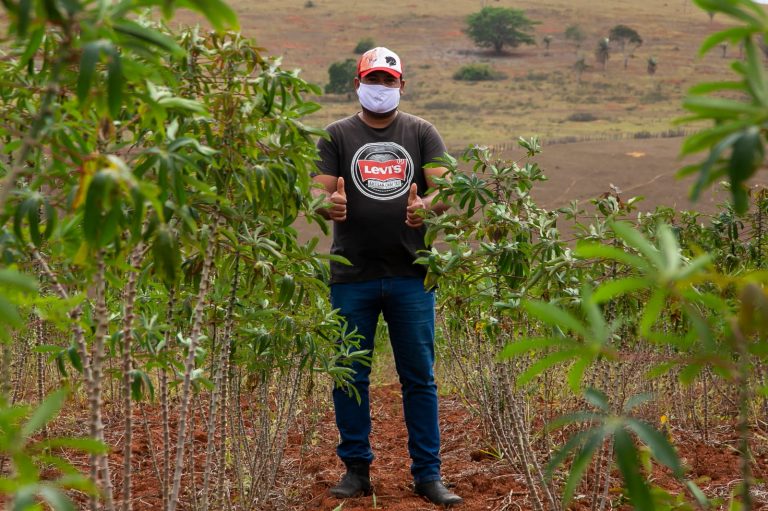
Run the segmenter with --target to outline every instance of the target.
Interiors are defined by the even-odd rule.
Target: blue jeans
[[[333,308],[338,308],[349,324],[350,329],[355,328],[362,337],[359,348],[373,351],[375,334],[380,312],[387,323],[395,363],[402,389],[404,415],[408,434],[408,448],[412,460],[411,471],[416,484],[440,479],[440,441],[437,390],[434,378],[434,336],[435,304],[434,291],[426,292],[421,278],[404,277],[400,278],[384,278],[356,283],[333,284],[330,289]],[[341,389],[334,387],[333,396],[337,424],[340,434],[340,441],[336,453],[345,462],[370,462],[374,459],[369,440],[371,425],[369,395],[369,381],[370,367],[355,363],[354,385],[361,396],[361,403]]]

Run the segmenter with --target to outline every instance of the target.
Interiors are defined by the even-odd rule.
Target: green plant
[[[486,64],[468,64],[463,66],[456,71],[453,76],[454,80],[467,81],[477,81],[500,80],[506,77],[504,74],[496,71]]]
[[[564,34],[565,39],[572,42],[578,51],[581,46],[586,38],[583,30],[580,25],[576,24],[572,24],[565,29]]]
[[[92,495],[97,491],[91,480],[84,476],[63,456],[56,454],[63,449],[88,453],[106,453],[106,447],[103,443],[86,438],[53,437],[49,438],[35,438],[43,428],[57,416],[64,405],[69,393],[68,388],[61,388],[47,396],[36,408],[21,404],[11,405],[3,398],[0,402],[0,455],[11,461],[10,475],[0,477],[0,495],[7,496],[12,509],[22,511],[39,509],[42,501],[56,511],[75,511],[75,505],[64,492],[73,489]],[[40,471],[48,467],[52,468],[57,477],[47,477],[44,482]]]
[[[596,61],[602,65],[604,71],[610,58],[610,41],[608,38],[604,38],[599,41],[597,46],[595,50],[595,55]]]
[[[700,54],[704,54],[725,41],[744,46],[745,61],[734,61],[732,68],[736,74],[736,80],[698,84],[692,88],[682,106],[692,114],[678,122],[709,121],[713,125],[686,138],[681,149],[683,156],[707,151],[708,155],[703,162],[687,166],[679,171],[679,177],[698,173],[698,178],[691,191],[691,198],[696,199],[704,189],[724,177],[728,178],[735,211],[739,214],[746,212],[748,204],[746,183],[762,165],[765,153],[763,132],[768,118],[768,95],[766,85],[768,78],[762,62],[760,43],[768,32],[768,16],[761,6],[749,0],[724,1],[718,0],[696,0],[697,5],[711,14],[721,13],[739,22],[738,26],[718,32],[708,37],[701,45]],[[724,91],[739,93],[738,97],[721,97]]]
[[[359,40],[356,45],[353,51],[357,54],[362,54],[369,50],[374,48],[376,45],[372,37],[366,37]]]
[[[609,33],[609,41],[618,43],[624,57],[624,69],[628,68],[628,61],[633,55],[634,50],[641,46],[643,41],[637,31],[625,25],[620,24],[613,27]]]
[[[325,93],[341,94],[354,92],[354,88],[353,81],[357,74],[357,62],[353,59],[346,59],[346,60],[333,63],[328,67],[329,82],[325,87]]]
[[[540,22],[529,19],[522,10],[509,8],[485,6],[478,12],[471,14],[467,17],[467,27],[464,32],[480,47],[491,47],[498,54],[502,52],[504,46],[515,48],[522,44],[531,45],[536,43],[532,34],[535,26]]]

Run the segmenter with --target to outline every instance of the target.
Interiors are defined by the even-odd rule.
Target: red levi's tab
[[[358,160],[358,168],[360,177],[363,182],[370,180],[386,181],[395,180],[402,182],[406,180],[408,168],[408,161],[405,159],[395,159],[386,161],[362,160]]]

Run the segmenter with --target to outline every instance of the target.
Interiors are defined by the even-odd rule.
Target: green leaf
[[[646,511],[653,511],[655,506],[646,482],[639,470],[640,465],[636,449],[629,434],[623,428],[619,428],[614,433],[614,452],[619,469],[623,477],[628,496],[634,508]]]
[[[649,260],[655,268],[663,268],[663,260],[659,251],[648,241],[646,237],[630,224],[626,222],[610,222],[611,227],[618,237],[622,239],[627,245],[634,248]]]
[[[175,237],[169,228],[165,225],[160,225],[157,230],[152,248],[155,270],[163,282],[169,287],[173,287],[178,275],[178,270],[180,266],[181,256]]]
[[[651,329],[656,322],[659,321],[660,317],[666,303],[667,293],[666,289],[660,287],[655,289],[655,290],[648,301],[643,312],[639,327],[639,332],[642,336],[647,337],[651,331]]]
[[[77,511],[71,500],[60,490],[52,485],[40,485],[39,493],[43,500],[49,504],[54,511]]]
[[[576,361],[575,361],[568,372],[567,380],[572,393],[577,394],[581,388],[582,379],[586,370],[592,362],[592,359],[588,357],[584,357]]]
[[[592,430],[581,448],[574,458],[566,483],[563,490],[563,498],[564,508],[570,502],[576,489],[589,465],[596,450],[602,443],[604,439],[604,431],[601,427],[597,429]]]
[[[647,262],[642,258],[630,253],[616,247],[595,243],[588,242],[586,243],[579,243],[574,251],[575,256],[582,259],[595,258],[605,259],[618,261],[638,270],[646,272],[651,269]]]
[[[592,294],[591,298],[593,302],[598,304],[607,302],[619,296],[643,289],[648,287],[653,283],[649,280],[641,277],[627,277],[603,282]]]
[[[170,53],[175,57],[182,57],[185,53],[184,49],[175,42],[174,39],[161,33],[141,25],[135,22],[124,19],[113,21],[113,27],[115,31],[121,34],[158,48],[166,52]]]
[[[563,362],[576,356],[580,353],[580,350],[563,350],[551,354],[543,358],[538,360],[532,364],[516,378],[516,385],[522,387],[528,384],[535,378],[548,369],[553,366]]]
[[[163,97],[158,100],[158,104],[168,109],[174,109],[193,112],[206,115],[207,111],[204,105],[197,101],[178,97]]]
[[[90,89],[93,82],[96,71],[96,66],[99,60],[103,46],[103,40],[86,43],[83,49],[81,55],[77,86],[76,90],[78,101],[82,105],[89,95]]]
[[[58,437],[44,440],[38,443],[37,447],[43,450],[54,448],[60,448],[71,449],[91,454],[106,454],[109,449],[103,442],[90,438],[76,438]]]
[[[114,46],[110,45],[108,52],[109,58],[109,62],[107,66],[107,103],[110,114],[113,119],[119,116],[122,105],[122,96],[124,79],[120,54]]]
[[[623,407],[623,411],[627,414],[637,407],[642,405],[652,400],[653,398],[653,394],[648,392],[637,394],[630,397],[626,402]]]
[[[108,198],[114,185],[113,177],[111,173],[100,171],[93,176],[88,187],[84,209],[83,222],[83,230],[85,239],[91,246],[97,246],[103,227],[104,213],[102,209],[105,202]]]
[[[742,81],[721,81],[719,82],[705,82],[699,83],[690,88],[688,92],[690,94],[705,94],[727,90],[733,91],[734,90],[741,91],[745,89]]]
[[[646,423],[630,417],[627,421],[628,425],[650,449],[654,458],[672,470],[673,474],[678,478],[683,476],[683,469],[679,459],[673,447],[664,435]]]
[[[586,401],[607,414],[610,410],[610,407],[607,396],[602,392],[597,389],[593,388],[589,388],[584,391],[584,396]]]
[[[727,41],[734,42],[747,37],[754,31],[749,28],[745,27],[735,27],[733,28],[717,32],[707,37],[700,47],[699,53],[702,57],[704,55],[709,51],[723,42]]]
[[[20,292],[33,293],[37,291],[38,287],[38,281],[30,276],[19,272],[13,269],[5,268],[0,269],[0,285]]]
[[[21,433],[24,438],[27,438],[47,424],[53,418],[57,415],[63,406],[69,393],[69,388],[60,388],[47,396],[43,401],[35,410],[29,420],[22,426]]]
[[[2,333],[0,333],[1,338],[7,338],[7,333],[3,327],[3,325],[8,325],[14,328],[20,328],[23,324],[22,319],[18,313],[15,306],[4,297],[5,296],[0,295],[0,329],[2,329]]]
[[[220,0],[185,0],[178,3],[181,5],[185,5],[203,14],[216,30],[223,31],[228,30],[239,31],[239,24],[236,13],[230,8],[228,4]]]
[[[579,345],[566,338],[525,338],[516,340],[505,345],[497,357],[497,360],[501,361],[510,359],[523,354],[526,354],[532,351],[537,351],[552,347],[562,347],[573,348]]]
[[[724,119],[737,118],[741,115],[753,115],[755,106],[741,101],[728,99],[705,96],[690,96],[683,101],[684,108],[707,118],[718,119]]]
[[[523,306],[528,313],[551,326],[557,326],[565,330],[574,332],[584,337],[587,335],[587,329],[577,318],[570,313],[552,304],[539,301],[526,301],[521,302]]]

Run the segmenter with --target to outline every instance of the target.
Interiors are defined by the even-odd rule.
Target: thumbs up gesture
[[[417,228],[423,225],[424,221],[423,215],[418,212],[425,210],[425,204],[421,197],[418,196],[417,191],[417,186],[414,182],[411,186],[408,197],[407,208],[406,225],[413,228]]]
[[[328,210],[330,219],[337,222],[342,222],[346,220],[347,210],[347,200],[344,185],[344,180],[342,176],[337,179],[337,186],[335,191],[331,195],[329,199],[332,205]]]

